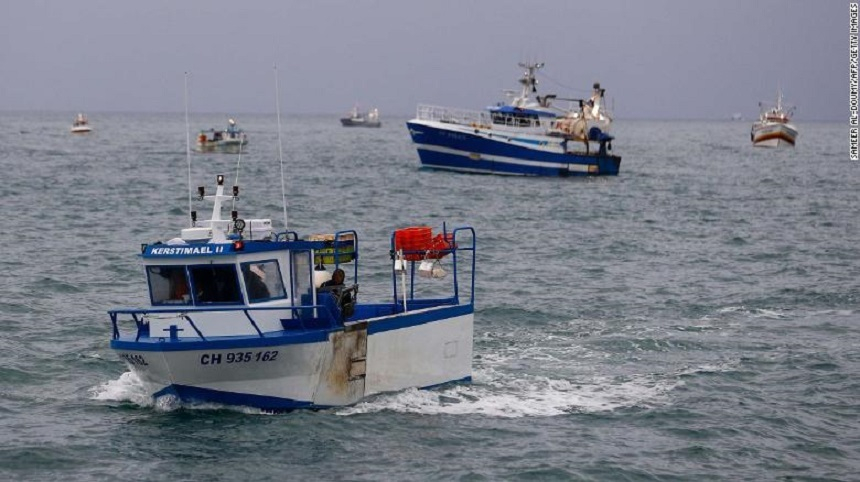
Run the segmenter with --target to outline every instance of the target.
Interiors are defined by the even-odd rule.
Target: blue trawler
[[[519,94],[512,93],[510,102],[490,107],[483,112],[419,104],[416,117],[406,123],[423,167],[466,172],[512,175],[545,176],[618,175],[621,157],[610,154],[614,137],[606,132],[613,121],[605,106],[604,90],[595,82],[590,99],[562,99],[555,95],[537,96],[536,71],[543,67],[543,63],[519,63],[526,71],[519,81],[522,86]],[[552,104],[557,101],[569,101],[570,108],[559,108]]]
[[[211,219],[197,220],[196,211],[191,211],[191,224],[170,240],[142,245],[140,254],[146,279],[148,307],[110,310],[112,334],[110,345],[154,398],[169,397],[182,403],[202,402],[253,407],[270,411],[350,405],[371,394],[471,380],[474,305],[475,233],[471,227],[444,228],[434,237],[430,226],[416,226],[393,231],[389,248],[377,254],[390,260],[392,297],[375,303],[358,300],[359,253],[358,234],[353,230],[302,237],[293,231],[275,232],[270,219],[242,219],[234,209],[228,217],[222,217],[222,205],[238,201],[239,187],[225,192],[224,176],[218,175],[216,192],[208,196],[203,187],[198,188],[198,199],[214,202]]]

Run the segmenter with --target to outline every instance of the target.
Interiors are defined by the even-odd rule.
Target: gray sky
[[[758,113],[758,100],[774,100],[778,83],[799,120],[844,120],[848,115],[848,2],[831,0],[723,0],[719,1],[659,0],[631,1],[607,0],[375,0],[218,0],[196,1],[162,0],[5,0],[0,15],[0,110],[182,112],[184,71],[189,71],[191,111],[216,113],[275,112],[273,64],[278,65],[282,113],[343,113],[354,105],[378,106],[383,115],[413,115],[417,102],[479,109],[503,99],[502,90],[516,88],[522,60],[545,61],[540,92],[571,96],[584,94],[596,80],[604,86],[618,118],[723,119],[738,111],[748,118]]]

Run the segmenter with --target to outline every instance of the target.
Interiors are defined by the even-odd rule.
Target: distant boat
[[[214,152],[237,153],[248,143],[248,139],[243,130],[237,127],[234,119],[228,119],[228,128],[224,130],[220,130],[211,129],[207,131],[202,131],[198,134],[196,150],[199,152]]]
[[[759,106],[761,110],[759,120],[753,123],[750,134],[754,146],[767,147],[794,146],[798,132],[795,126],[790,123],[794,107],[786,109],[783,104],[782,92],[778,89],[776,105],[760,102]]]
[[[591,97],[587,99],[561,99],[554,95],[537,96],[536,71],[543,67],[543,63],[520,64],[526,70],[518,82],[522,85],[520,93],[510,92],[511,101],[488,107],[485,112],[419,104],[416,118],[407,122],[407,127],[418,152],[421,164],[429,168],[464,172],[535,176],[554,176],[617,175],[622,157],[610,154],[614,137],[606,132],[613,120],[605,107],[604,92],[599,83],[594,83]],[[555,100],[567,100],[570,104],[566,109],[552,105]]]
[[[740,113],[734,113],[733,115],[732,113],[731,119],[735,121],[743,120],[743,115]]]
[[[381,127],[381,122],[379,118],[379,112],[377,108],[372,109],[366,113],[359,112],[358,107],[356,106],[348,113],[348,117],[339,119],[344,127]]]
[[[89,126],[87,118],[83,113],[79,113],[76,117],[74,122],[71,128],[71,133],[77,134],[88,133],[92,131],[92,128]]]

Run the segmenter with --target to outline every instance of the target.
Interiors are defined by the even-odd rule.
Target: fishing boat
[[[207,131],[200,131],[197,138],[196,150],[199,152],[211,152],[238,153],[248,142],[248,138],[242,129],[238,128],[234,119],[228,119],[228,127],[223,130],[210,129]]]
[[[71,133],[77,134],[86,133],[90,133],[92,130],[91,126],[89,125],[87,117],[82,113],[78,113],[71,127]]]
[[[198,187],[197,200],[213,202],[211,218],[198,221],[196,211],[190,211],[191,223],[174,238],[142,245],[140,254],[150,303],[144,308],[110,310],[112,337],[110,345],[156,400],[164,396],[187,404],[204,403],[245,406],[274,411],[351,405],[372,394],[470,380],[473,342],[475,247],[475,230],[468,226],[449,229],[444,226],[435,236],[428,226],[411,226],[393,231],[385,251],[360,253],[358,232],[352,229],[301,237],[293,231],[274,232],[271,219],[242,219],[234,209],[224,217],[223,204],[238,202],[239,187],[225,192],[224,175],[218,175],[213,195]],[[392,293],[389,299],[367,303],[359,299],[359,262],[367,256],[384,256],[390,267]],[[339,272],[350,281],[330,287],[332,274]]]
[[[759,106],[761,110],[759,120],[753,123],[750,133],[750,137],[755,147],[794,147],[798,133],[796,127],[790,122],[794,111],[794,107],[787,108],[783,104],[782,92],[778,88],[776,104],[760,102]]]
[[[556,95],[537,96],[537,71],[543,67],[543,63],[519,63],[525,70],[519,81],[521,88],[519,92],[509,92],[509,101],[478,111],[419,104],[416,117],[406,123],[412,139],[416,145],[422,167],[467,172],[515,175],[541,176],[618,175],[622,157],[610,154],[614,137],[607,132],[613,120],[604,102],[605,89],[595,82],[590,99],[560,98]],[[565,108],[556,107],[555,102],[569,102]]]
[[[368,113],[360,112],[357,106],[354,106],[352,110],[346,115],[348,116],[340,119],[341,122],[344,127],[381,127],[381,122],[379,116],[379,112],[377,108],[373,108]]]

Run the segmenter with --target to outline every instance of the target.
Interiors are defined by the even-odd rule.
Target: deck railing
[[[456,124],[471,125],[475,124],[484,125],[491,125],[491,119],[488,113],[480,111],[461,109],[446,107],[421,104],[417,109],[417,119],[422,120]]]
[[[527,129],[542,133],[554,125],[554,121],[547,118],[543,119],[523,116],[517,116],[499,112],[492,115],[488,112],[420,104],[417,109],[417,120],[432,121],[477,127],[502,129],[513,128],[520,130]]]
[[[292,311],[292,317],[282,319],[282,325],[286,319],[289,324],[293,325],[293,329],[308,330],[324,328],[334,328],[337,324],[335,315],[327,304],[316,304],[312,305],[267,307],[252,307],[244,306],[228,307],[224,306],[215,308],[207,307],[161,308],[135,309],[121,309],[109,311],[112,327],[112,336],[113,340],[119,340],[122,335],[120,324],[134,322],[137,330],[135,337],[135,342],[144,336],[162,337],[149,332],[149,316],[173,316],[187,322],[196,333],[201,340],[206,340],[206,336],[194,321],[200,314],[218,312],[243,312],[244,317],[237,317],[236,321],[240,323],[242,319],[251,326],[260,338],[264,338],[267,332],[261,330],[252,315],[268,311]],[[163,338],[172,339],[176,336],[175,332]],[[307,316],[316,310],[317,316]],[[122,314],[130,318],[121,318]]]

